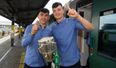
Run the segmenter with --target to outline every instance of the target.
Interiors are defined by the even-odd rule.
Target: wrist
[[[82,18],[80,15],[75,17],[77,18],[75,19],[82,20]]]

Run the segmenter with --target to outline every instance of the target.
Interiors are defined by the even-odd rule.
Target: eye
[[[54,13],[56,10],[53,10]]]
[[[47,14],[45,14],[45,16],[50,16]]]

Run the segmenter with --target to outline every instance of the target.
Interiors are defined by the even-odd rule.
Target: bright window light
[[[51,15],[52,13],[52,4],[55,2],[61,2],[63,6],[71,0],[50,0],[45,7],[45,8],[49,9],[50,13]]]

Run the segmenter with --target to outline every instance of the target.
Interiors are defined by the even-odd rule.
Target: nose
[[[43,15],[42,18],[45,19],[45,15]]]

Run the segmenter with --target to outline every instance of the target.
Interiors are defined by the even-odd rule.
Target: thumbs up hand
[[[38,30],[39,25],[37,21],[34,25],[33,23],[31,34],[34,35]]]

